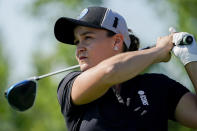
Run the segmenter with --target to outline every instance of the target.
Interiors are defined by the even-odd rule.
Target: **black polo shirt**
[[[168,131],[168,119],[175,120],[174,115],[175,110],[178,103],[180,99],[183,95],[189,91],[189,90],[179,83],[171,79],[164,75],[160,74],[149,74],[139,75],[132,79],[125,82],[121,84],[121,91],[119,92],[114,88],[110,88],[105,95],[94,101],[90,103],[84,105],[76,106],[72,104],[71,97],[71,91],[72,85],[75,79],[81,72],[70,72],[60,83],[58,89],[58,99],[61,107],[61,111],[66,121],[67,127],[69,131]]]

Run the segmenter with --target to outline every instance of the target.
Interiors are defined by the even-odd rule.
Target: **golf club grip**
[[[180,45],[188,45],[192,43],[193,41],[193,37],[191,35],[187,35],[185,36],[184,36],[180,43]]]
[[[179,45],[187,45],[192,44],[193,40],[193,38],[191,34],[185,34],[187,35],[183,36],[182,40],[180,41]],[[174,27],[170,27],[169,30],[169,31],[171,34],[174,33],[178,33]]]
[[[188,36],[184,36],[180,43],[180,45],[187,45],[192,44],[193,41],[193,37],[190,35],[186,35]],[[139,49],[141,50],[149,49],[155,47],[155,45],[151,45],[153,46],[148,46],[144,48]]]

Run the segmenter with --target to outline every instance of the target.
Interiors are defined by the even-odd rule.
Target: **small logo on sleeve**
[[[149,104],[146,96],[144,91],[143,90],[139,90],[138,93],[140,97],[142,104],[148,106]]]

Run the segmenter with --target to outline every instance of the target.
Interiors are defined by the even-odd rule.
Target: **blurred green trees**
[[[7,104],[5,97],[4,99],[4,92],[7,86],[8,82],[9,67],[8,64],[9,66],[8,60],[6,56],[7,56],[5,51],[3,50],[2,41],[0,41],[0,130],[3,131],[2,129],[6,129],[4,131],[11,129],[14,129],[14,127],[9,125],[10,124],[5,121],[9,121],[8,120],[13,117],[12,116],[8,110],[10,110],[8,106],[4,106]]]
[[[172,9],[174,10],[178,17],[178,21],[177,22],[178,26],[181,31],[186,31],[190,32],[196,36],[197,36],[197,12],[196,14],[197,10],[197,1],[195,0],[168,0],[171,5]]]

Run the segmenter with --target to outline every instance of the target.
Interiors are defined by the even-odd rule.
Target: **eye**
[[[90,36],[85,36],[85,38],[83,39],[87,40],[93,38]]]

